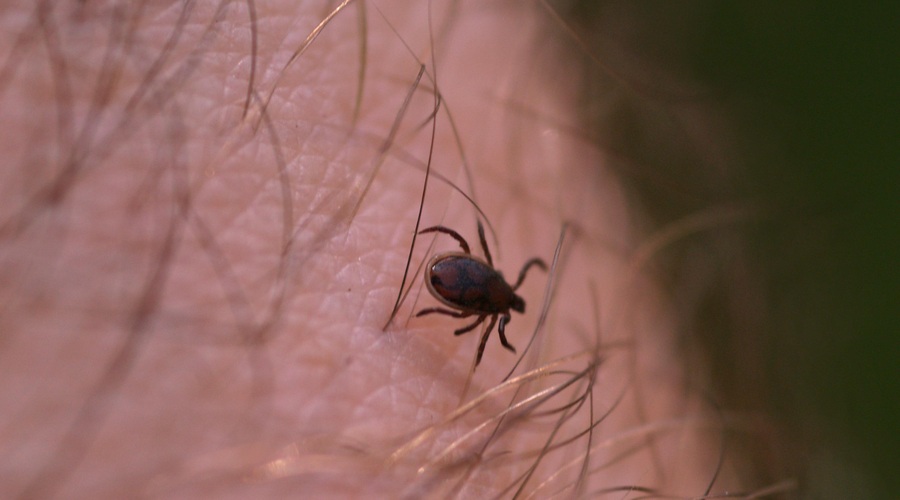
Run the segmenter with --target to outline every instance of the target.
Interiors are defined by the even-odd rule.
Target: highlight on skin
[[[581,64],[595,65],[547,3],[510,1],[176,2],[20,2],[0,8],[0,119],[2,123],[0,177],[0,497],[9,498],[217,497],[356,496],[403,498],[506,498],[593,497],[633,498],[776,497],[796,488],[789,478],[760,480],[737,442],[771,440],[766,419],[721,408],[710,389],[703,358],[682,344],[679,305],[655,276],[654,262],[682,240],[742,222],[755,212],[739,204],[710,207],[654,231],[624,187],[616,155],[588,141],[579,117]],[[521,264],[538,255],[548,264],[548,273],[532,273],[517,291],[529,306],[505,329],[517,355],[489,340],[477,371],[473,370],[480,330],[454,337],[458,321],[437,315],[415,318],[416,310],[438,305],[424,287],[422,267],[435,253],[458,250],[453,239],[417,235],[421,229],[441,224],[476,242],[478,221],[484,222],[495,268],[514,279]],[[619,82],[619,91],[650,100]]]

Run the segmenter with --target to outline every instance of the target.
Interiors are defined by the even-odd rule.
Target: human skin
[[[248,11],[248,4],[38,4],[22,1],[2,7],[3,56],[0,209],[0,497],[31,498],[368,496],[512,496],[519,487],[540,496],[629,489],[688,496],[739,487],[732,456],[719,463],[723,418],[686,379],[673,334],[673,311],[644,266],[660,249],[634,227],[639,220],[601,152],[578,135],[577,75],[544,10],[513,2],[447,4],[419,2],[350,3],[303,51],[304,41],[337,4],[325,2],[270,2]],[[416,267],[432,253],[459,249],[449,236],[417,238],[406,283],[412,290],[391,317],[416,229],[438,224],[456,229],[480,255],[475,223],[479,211],[459,191],[471,197],[496,231],[487,238],[497,267],[512,281],[525,261],[537,255],[553,265],[547,274],[533,268],[519,293],[529,306],[506,327],[517,354],[504,350],[493,332],[478,370],[471,371],[480,330],[458,337],[451,333],[472,320],[433,315],[416,318],[417,309],[439,305],[426,291]],[[455,420],[455,408],[501,383],[521,356],[517,373],[558,371],[488,395],[483,404]],[[494,418],[517,402],[569,379],[574,383],[536,406],[517,407],[504,422]],[[456,448],[450,443],[485,421],[489,425]],[[421,224],[416,222],[428,169]]]

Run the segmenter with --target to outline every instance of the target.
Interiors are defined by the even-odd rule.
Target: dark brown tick
[[[481,223],[478,222],[478,233],[486,261],[472,255],[467,241],[455,231],[443,226],[435,226],[420,230],[419,234],[438,232],[446,234],[457,240],[463,251],[440,253],[431,258],[425,270],[425,283],[430,293],[440,302],[453,310],[439,307],[428,308],[418,311],[417,317],[435,313],[444,314],[455,318],[478,317],[473,323],[453,331],[456,336],[473,330],[490,317],[490,322],[481,339],[477,353],[475,367],[480,363],[487,340],[499,318],[498,330],[501,344],[512,352],[517,352],[505,337],[505,327],[511,321],[510,309],[524,314],[526,302],[515,293],[524,280],[527,272],[534,265],[546,271],[547,266],[541,258],[533,258],[526,262],[520,272],[515,285],[508,284],[502,274],[494,268]]]

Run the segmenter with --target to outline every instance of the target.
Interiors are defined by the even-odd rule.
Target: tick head
[[[519,296],[514,294],[510,304],[510,308],[520,313],[525,313],[525,301]]]

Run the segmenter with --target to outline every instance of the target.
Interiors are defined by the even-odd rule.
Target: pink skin
[[[199,2],[146,92],[138,91],[181,14],[179,2],[162,8],[152,1],[139,14],[114,2],[60,3],[37,24],[30,0],[0,10],[0,47],[13,72],[0,89],[0,222],[0,497],[280,497],[301,491],[305,496],[432,494],[459,487],[465,497],[497,494],[531,465],[534,457],[510,463],[475,462],[468,444],[451,456],[471,466],[462,480],[458,468],[432,467],[433,477],[415,472],[468,429],[509,406],[511,393],[493,399],[461,422],[427,437],[426,444],[389,458],[416,431],[434,425],[455,409],[467,383],[479,335],[453,336],[460,321],[436,315],[410,320],[416,309],[435,305],[416,275],[412,292],[386,331],[382,331],[396,297],[415,223],[432,132],[433,84],[424,76],[406,112],[392,150],[382,163],[379,151],[420,68],[399,38],[432,67],[426,2],[379,2],[397,34],[368,3],[368,60],[360,117],[352,127],[359,68],[359,10],[350,4],[284,72],[285,62],[336,2],[259,2],[255,90],[261,100],[278,84],[262,123],[257,99],[242,118],[251,60],[247,5],[231,4],[210,32],[216,2]],[[629,445],[643,450],[590,476],[580,489],[636,484],[679,495],[701,495],[717,467],[718,438],[712,413],[685,385],[673,344],[669,307],[650,279],[628,267],[639,243],[622,193],[602,154],[576,136],[577,73],[547,35],[547,15],[515,2],[460,5],[455,24],[446,24],[447,4],[434,1],[433,28],[438,82],[470,163],[478,202],[498,233],[488,237],[496,266],[510,276],[530,257],[552,258],[565,221],[569,223],[561,260],[550,274],[533,272],[518,291],[530,306],[506,331],[522,355],[542,312],[548,275],[558,283],[546,324],[518,372],[602,344],[592,403],[597,418],[625,395],[592,437],[594,446],[606,438],[628,442],[595,452],[590,463],[597,467]],[[445,183],[431,177],[422,225],[446,224],[475,242],[474,209]],[[431,168],[468,191],[456,138],[442,109],[437,124]],[[490,341],[467,398],[497,385],[518,358]],[[534,433],[514,424],[498,436],[489,454],[543,449],[553,417]],[[548,457],[524,491],[530,491],[587,448],[586,436],[562,456]],[[426,257],[430,237],[419,238],[411,269]],[[586,429],[586,406],[565,430]],[[565,369],[584,370],[592,356],[581,355]],[[672,429],[664,439],[647,440],[653,427]],[[456,242],[439,239],[435,251],[452,250]],[[723,473],[715,490],[735,484]],[[536,411],[564,406],[560,399]],[[529,395],[545,386],[527,385]]]

